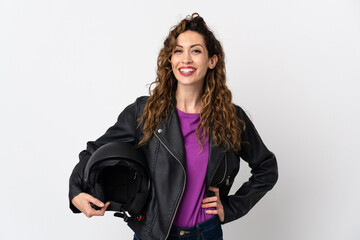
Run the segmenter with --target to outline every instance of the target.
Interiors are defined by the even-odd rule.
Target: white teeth
[[[191,68],[190,68],[186,68],[184,69],[180,69],[180,72],[185,73],[193,72],[196,70]]]

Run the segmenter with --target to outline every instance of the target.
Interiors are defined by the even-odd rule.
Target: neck
[[[202,106],[201,101],[202,90],[202,86],[196,88],[188,86],[180,86],[178,85],[176,92],[176,100],[177,104],[176,107],[182,111],[184,112],[191,113],[200,113],[201,111]]]

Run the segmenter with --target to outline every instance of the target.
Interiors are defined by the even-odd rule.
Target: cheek
[[[176,65],[178,61],[178,57],[173,55],[172,55],[170,59],[170,61],[172,65]]]
[[[209,69],[209,64],[207,62],[203,62],[201,65],[202,71],[205,75],[206,73]]]
[[[174,69],[176,67],[176,63],[173,58],[170,60],[172,69]]]

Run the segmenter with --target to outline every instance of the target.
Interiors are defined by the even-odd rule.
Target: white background
[[[85,148],[87,141],[96,139],[115,122],[119,113],[138,96],[147,95],[147,85],[155,79],[157,55],[170,28],[187,15],[197,10],[223,44],[226,56],[228,82],[235,102],[247,110],[265,143],[277,155],[280,175],[277,184],[246,216],[223,227],[225,239],[269,240],[344,240],[360,240],[360,193],[359,164],[360,106],[360,1],[332,0],[214,1],[92,1],[0,0],[0,99],[1,123],[0,226],[0,239],[132,239],[132,232],[121,219],[115,218],[109,213],[102,217],[88,219],[83,215],[73,215],[68,206],[68,179],[73,167],[78,161],[78,153]],[[232,193],[249,177],[249,167],[242,161],[242,167]]]

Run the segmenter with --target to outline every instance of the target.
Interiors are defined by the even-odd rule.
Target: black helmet
[[[150,190],[150,178],[147,169],[146,159],[142,150],[130,143],[120,142],[112,142],[104,145],[95,151],[89,159],[85,168],[84,173],[83,186],[86,192],[98,199],[104,202],[111,202],[106,211],[119,211],[113,215],[124,218],[125,222],[132,221],[141,221],[145,216],[143,209],[145,204]],[[98,207],[92,204],[92,208],[99,209]]]

